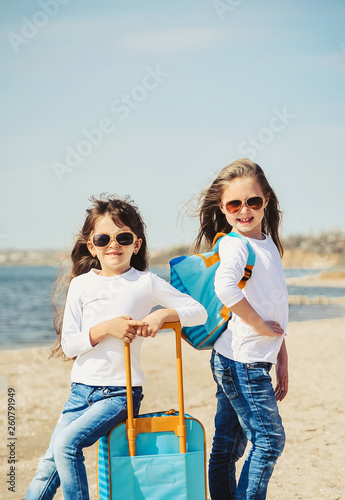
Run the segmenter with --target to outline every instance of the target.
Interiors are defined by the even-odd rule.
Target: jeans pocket
[[[230,360],[213,350],[210,362],[213,375],[213,377],[218,387],[218,390],[221,390],[226,396],[230,400],[238,397],[238,393],[233,377],[230,365]]]
[[[87,406],[86,397],[86,392],[85,390],[87,386],[78,383],[72,382],[71,387],[70,393],[68,399],[64,405],[62,413],[73,412],[81,409]]]
[[[270,374],[267,368],[263,367],[256,368],[247,370],[248,377],[248,381],[250,385],[251,391],[256,394],[260,394],[260,396],[267,399],[271,399],[275,400],[274,389],[272,383],[272,379]]]
[[[248,379],[251,383],[255,382],[259,384],[264,383],[264,384],[268,382],[271,383],[272,378],[269,372],[269,368],[262,366],[263,367],[259,366],[257,367],[253,367],[247,368],[248,378]]]
[[[230,400],[234,399],[238,396],[238,392],[232,376],[231,368],[229,367],[221,370],[217,369],[213,369],[213,375],[214,379],[218,386],[223,392],[227,397]]]

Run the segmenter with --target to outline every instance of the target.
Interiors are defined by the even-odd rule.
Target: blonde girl
[[[215,280],[215,292],[225,305],[234,312],[226,330],[215,343],[211,359],[211,366],[217,387],[217,410],[215,418],[215,432],[209,466],[209,486],[212,500],[244,499],[261,500],[266,498],[267,487],[275,464],[284,447],[285,435],[277,404],[287,394],[288,382],[287,353],[284,339],[288,318],[288,298],[281,258],[283,249],[279,234],[279,227],[281,219],[277,198],[260,167],[248,159],[240,159],[230,164],[221,171],[211,185],[200,195],[200,229],[195,242],[195,252],[204,244],[210,246],[217,232],[236,232],[245,237],[253,248],[256,258],[253,272],[244,289],[240,290],[237,285],[243,275],[248,255],[246,244],[239,238],[224,237],[219,245],[220,263]],[[235,465],[238,459],[243,455],[248,441],[252,444],[237,483]],[[272,365],[275,365],[277,383],[274,390],[269,373]]]

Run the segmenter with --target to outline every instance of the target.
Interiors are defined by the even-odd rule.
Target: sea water
[[[53,309],[51,303],[52,286],[57,277],[58,269],[54,267],[21,267],[0,267],[0,349],[16,348],[40,345],[51,345],[57,338],[53,325]],[[303,321],[314,319],[345,317],[345,306],[334,304],[304,304],[300,305],[290,305],[289,321]],[[345,296],[345,288],[293,287],[289,287],[289,293],[309,296],[324,295],[328,297]],[[286,277],[302,277],[310,275],[317,275],[321,271],[313,270],[306,270],[286,269]],[[152,268],[151,270],[163,278],[169,281],[169,268]]]

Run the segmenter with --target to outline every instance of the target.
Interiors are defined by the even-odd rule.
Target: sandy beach
[[[289,324],[287,343],[289,352],[290,384],[289,394],[283,402],[279,403],[287,434],[286,448],[276,467],[270,484],[268,500],[318,499],[339,500],[345,498],[345,399],[343,395],[343,376],[345,341],[345,318],[319,321],[297,322]],[[10,451],[6,419],[7,415],[7,388],[15,389],[16,411],[16,439],[13,443],[16,457],[15,472],[15,492],[9,492],[1,480],[1,499],[23,499],[40,457],[44,453],[63,404],[68,396],[71,363],[66,363],[59,360],[48,360],[49,347],[0,351],[1,372],[4,391],[1,396],[1,418],[3,433],[3,444],[1,448],[1,475],[4,479],[10,471],[8,460]],[[154,339],[146,339],[143,346],[142,357],[147,376],[142,412],[165,410],[177,407],[176,387],[170,382],[175,380],[174,347],[174,337],[172,332],[162,332]],[[183,341],[183,356],[186,411],[203,422],[207,436],[207,456],[210,451],[213,433],[213,420],[215,409],[215,387],[209,368],[210,351],[197,352]],[[91,498],[96,499],[96,447],[92,446],[85,452]],[[168,395],[165,389],[170,383],[173,387]],[[63,498],[60,491],[56,498]]]

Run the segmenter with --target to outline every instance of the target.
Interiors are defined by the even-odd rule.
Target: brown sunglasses
[[[229,201],[225,203],[225,207],[227,212],[232,215],[238,213],[243,207],[245,205],[251,209],[254,210],[260,210],[263,206],[264,202],[263,198],[256,196],[258,197],[252,197],[242,201],[240,200],[235,200]]]

